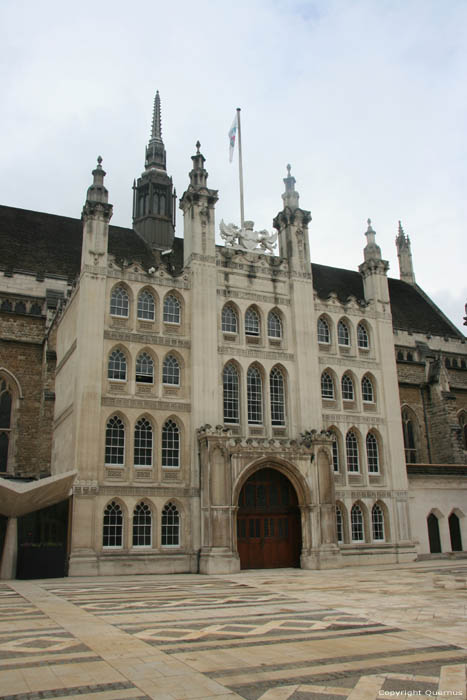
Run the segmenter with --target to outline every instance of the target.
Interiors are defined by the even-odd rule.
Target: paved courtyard
[[[52,579],[29,581],[7,581],[0,583],[0,697],[27,700],[42,698],[84,698],[103,700],[155,698],[159,700],[210,699],[284,700],[341,699],[362,700],[416,695],[466,698],[467,626],[467,560],[431,560],[408,565],[325,571],[280,570],[247,572],[226,576],[204,576],[190,575]]]

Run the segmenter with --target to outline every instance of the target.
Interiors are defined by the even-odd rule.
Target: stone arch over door
[[[263,460],[246,470],[234,488],[234,503],[238,504],[237,517],[237,548],[242,569],[261,569],[291,567],[299,567],[302,548],[302,521],[300,508],[306,501],[306,488],[298,472],[289,465],[271,460]]]

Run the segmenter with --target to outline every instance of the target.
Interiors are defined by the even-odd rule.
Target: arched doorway
[[[435,514],[431,513],[427,519],[429,541],[430,553],[441,553],[441,544],[438,519]]]
[[[274,468],[265,468],[257,471],[246,481],[241,490],[239,498],[237,520],[237,544],[242,569],[300,567],[301,537],[300,515],[296,491],[287,477]]]
[[[461,534],[459,517],[453,512],[449,517],[449,529],[450,533],[451,547],[452,551],[462,551],[462,541]]]

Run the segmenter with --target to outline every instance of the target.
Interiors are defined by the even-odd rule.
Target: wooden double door
[[[296,492],[290,481],[280,472],[271,468],[265,468],[254,473],[243,486],[239,499],[239,509],[237,515],[237,544],[242,569],[299,567],[301,547],[301,524]]]

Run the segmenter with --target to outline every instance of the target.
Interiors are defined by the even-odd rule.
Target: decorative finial
[[[368,226],[367,233],[375,233],[372,227],[371,223],[372,223],[370,218],[368,218],[367,221]]]
[[[161,133],[161,106],[159,92],[157,89],[154,102],[153,115],[151,137],[151,139],[155,139],[162,140]]]
[[[197,150],[197,154],[201,153],[200,152],[200,149],[201,145],[199,140],[198,140],[195,145]]]
[[[99,155],[97,159],[98,166],[96,167],[101,167],[101,164],[103,160],[102,156]]]
[[[286,167],[287,169],[287,177],[290,177],[291,175],[291,165],[289,164],[288,163]]]
[[[399,219],[398,226],[398,231],[399,235],[404,235],[404,231],[400,220]]]

